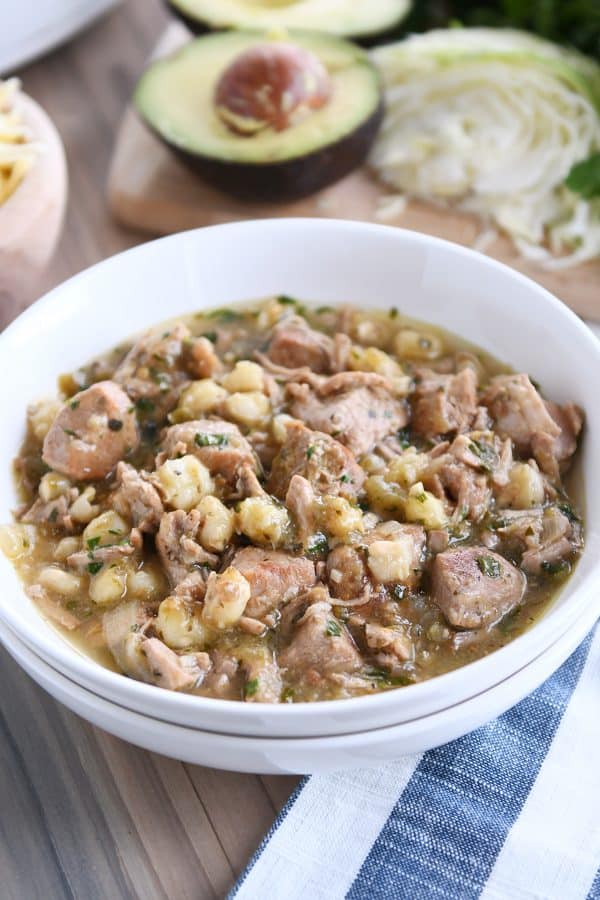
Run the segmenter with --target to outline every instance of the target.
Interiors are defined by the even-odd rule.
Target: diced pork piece
[[[364,551],[352,546],[340,544],[329,553],[327,560],[327,577],[330,590],[333,597],[342,601],[352,601],[362,597],[367,602],[370,591],[370,583],[366,566]]]
[[[215,696],[224,699],[241,699],[242,681],[239,662],[236,658],[227,655],[217,650],[211,652],[212,667],[205,679],[203,685],[204,692],[209,696]]]
[[[426,438],[434,438],[441,435],[466,432],[472,427],[478,412],[477,401],[477,374],[472,368],[468,367],[455,374],[440,374],[428,369],[420,369],[416,375],[416,386],[413,398],[412,428],[415,433]]]
[[[113,379],[124,388],[132,399],[137,402],[143,399],[145,407],[160,416],[174,406],[180,389],[190,379],[187,373],[181,366],[184,343],[191,335],[185,325],[179,323],[164,332],[148,332],[137,341],[114,372]]]
[[[387,379],[374,373],[360,372],[343,372],[325,380],[320,383],[288,384],[287,393],[291,400],[291,413],[312,428],[330,435],[349,448],[354,455],[360,456],[370,451],[377,443],[407,424],[408,412],[403,402],[393,396],[390,383]]]
[[[114,381],[102,381],[74,396],[59,412],[45,438],[42,457],[45,463],[55,470],[77,481],[103,479],[127,453],[135,449],[139,443],[138,429],[130,398]]]
[[[535,434],[532,438],[532,450],[541,468],[545,472],[555,481],[559,481],[561,472],[566,470],[577,448],[577,441],[583,426],[584,419],[583,414],[579,407],[571,403],[567,404],[563,407],[550,401],[546,401],[546,407],[554,421],[560,429],[560,435],[555,438],[546,433]]]
[[[141,532],[136,529],[132,529],[129,539],[124,542],[120,541],[112,545],[102,546],[97,547],[93,550],[85,550],[74,552],[67,557],[67,564],[81,574],[85,574],[91,562],[109,565],[131,557],[135,552],[140,550],[143,544]]]
[[[294,475],[300,475],[308,481],[317,494],[341,496],[351,500],[355,500],[363,485],[366,475],[347,448],[327,434],[311,430],[300,423],[292,422],[287,427],[287,438],[274,461],[266,487],[268,492],[284,500]]]
[[[174,587],[170,595],[171,596],[188,604],[192,605],[200,603],[205,597],[207,586],[205,575],[200,571],[193,571],[188,575]]]
[[[325,676],[332,673],[357,671],[364,664],[361,656],[345,626],[334,617],[330,603],[322,601],[311,604],[296,624],[290,645],[279,654],[280,665],[299,675],[307,674],[312,671]]]
[[[121,604],[105,613],[103,617],[103,629],[106,643],[120,669],[125,673],[139,680],[146,681],[152,681],[146,656],[142,651],[142,645],[145,639],[144,631],[151,624],[151,619],[145,607],[139,601],[130,601]]]
[[[321,332],[312,329],[302,317],[294,316],[282,320],[273,330],[273,335],[268,350],[268,357],[274,363],[291,369],[305,367],[316,373],[328,373],[333,370],[335,345],[333,339]]]
[[[427,536],[428,540],[428,549],[430,553],[435,554],[441,553],[447,549],[449,544],[449,534],[447,530],[443,529],[435,529],[429,531]]]
[[[272,651],[266,649],[260,655],[256,654],[246,659],[243,664],[243,671],[246,678],[244,689],[244,698],[246,702],[279,703],[282,687],[282,680],[278,664]]]
[[[251,446],[235,424],[217,419],[204,419],[175,425],[167,429],[162,440],[162,451],[157,458],[157,467],[166,459],[192,453],[208,468],[213,477],[219,476],[230,486],[235,486],[241,467],[247,464],[256,470],[257,462]]]
[[[237,492],[241,498],[258,497],[262,497],[267,496],[265,491],[257,477],[255,469],[246,462],[240,469],[237,481]]]
[[[488,474],[492,483],[498,486],[506,485],[509,480],[509,473],[513,461],[511,440],[508,438],[503,441],[490,431],[473,431],[467,434],[461,434],[456,437],[449,448],[449,452],[459,462],[471,467],[478,471]]]
[[[306,546],[310,538],[316,532],[315,503],[315,493],[309,481],[300,475],[294,475],[291,480],[285,498],[285,504],[294,521],[298,538],[301,543]]]
[[[144,639],[140,649],[146,658],[153,683],[166,689],[180,691],[187,691],[200,686],[211,667],[211,663],[209,655],[203,652],[178,655],[157,638]]]
[[[187,513],[183,510],[176,510],[163,516],[156,539],[156,546],[163,566],[173,587],[181,582],[198,567],[207,566],[213,568],[217,565],[219,557],[205,550],[197,540],[199,530],[203,521],[202,513],[195,508]]]
[[[584,416],[576,405],[568,404],[562,408],[555,403],[545,402],[526,374],[495,376],[484,394],[483,399],[495,423],[496,430],[503,436],[511,438],[518,452],[523,455],[533,453],[542,470],[556,481],[559,476],[560,470],[564,468],[575,451]]]
[[[314,563],[309,559],[274,550],[265,550],[255,547],[246,547],[237,552],[231,562],[231,566],[241,573],[250,584],[251,595],[245,610],[245,616],[259,619],[283,605],[312,586],[316,578]]]
[[[199,379],[209,378],[223,370],[223,365],[217,354],[213,343],[205,337],[198,337],[185,339],[183,343],[183,356],[184,364],[186,368],[194,378]]]
[[[122,516],[132,522],[134,526],[142,532],[153,533],[157,531],[164,512],[162,501],[157,490],[148,480],[146,473],[139,471],[127,463],[121,462],[117,465],[116,475],[117,487],[111,498],[111,506]]]
[[[35,501],[32,506],[21,515],[19,519],[21,522],[31,524],[41,524],[46,523],[57,529],[67,532],[72,532],[75,527],[70,511],[70,496],[62,495],[55,499],[47,502],[39,498]],[[77,495],[76,489],[73,495]]]
[[[377,667],[387,670],[394,676],[400,675],[403,671],[404,664],[414,658],[415,649],[407,630],[400,627],[385,627],[378,624],[368,623],[365,626],[365,638],[368,648],[375,653],[373,661]]]
[[[526,579],[523,573],[500,555],[484,547],[473,546],[461,549],[449,550],[436,556],[432,569],[432,598],[451,625],[457,628],[474,629],[492,625],[520,603],[526,587]]]
[[[33,600],[45,616],[58,624],[67,630],[72,631],[80,627],[81,623],[79,619],[65,608],[58,599],[52,598],[41,584],[32,584],[25,589],[26,594]]]
[[[539,521],[541,528],[536,529],[533,534],[525,536],[525,543],[528,548],[522,555],[521,566],[526,572],[539,573],[546,566],[555,564],[570,558],[580,545],[580,538],[579,529],[575,529],[573,523],[565,514],[554,506],[545,510]]]

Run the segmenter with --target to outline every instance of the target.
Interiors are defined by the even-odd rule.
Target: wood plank
[[[117,220],[128,226],[155,234],[167,234],[187,229],[243,219],[288,216],[302,216],[349,219],[383,223],[433,235],[467,246],[473,246],[484,228],[476,217],[418,202],[409,202],[402,211],[383,213],[381,203],[390,192],[366,169],[355,172],[335,185],[305,200],[285,205],[238,202],[207,185],[180,162],[143,124],[135,112],[129,107],[120,128],[109,174],[108,193],[110,207]],[[507,237],[499,235],[485,247],[486,254],[507,264],[537,281],[582,315],[600,320],[600,261],[557,272],[546,270],[522,258]],[[161,57],[189,40],[189,33],[180,24],[171,24],[161,38],[153,55]]]

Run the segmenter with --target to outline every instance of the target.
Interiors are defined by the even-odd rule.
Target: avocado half
[[[214,102],[215,88],[223,72],[245,51],[269,42],[269,36],[262,32],[230,31],[197,38],[173,55],[152,64],[141,77],[134,94],[134,105],[145,122],[177,155],[213,186],[240,200],[270,202],[289,202],[309,195],[342,178],[365,161],[383,117],[382,92],[378,73],[364,52],[353,44],[322,33],[294,32],[285,41],[312,52],[326,68],[331,79],[332,91],[328,103],[283,131],[267,128],[251,136],[233,133],[218,115]]]
[[[320,31],[364,43],[371,44],[395,30],[409,13],[412,5],[411,0],[166,0],[167,5],[195,34],[224,29],[282,29]]]

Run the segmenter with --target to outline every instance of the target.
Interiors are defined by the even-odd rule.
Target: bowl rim
[[[51,640],[42,631],[30,635],[19,615],[19,605],[6,603],[0,594],[0,616],[19,637],[25,632],[24,642],[43,659],[52,659],[60,672],[71,674],[76,682],[82,677],[97,683],[107,697],[125,694],[153,708],[157,703],[171,708],[180,715],[190,714],[197,718],[206,708],[229,719],[253,720],[259,715],[284,723],[308,717],[326,719],[333,715],[358,716],[365,708],[372,712],[410,694],[413,699],[425,697],[457,683],[468,670],[472,682],[478,684],[480,675],[493,668],[510,669],[509,660],[514,657],[513,671],[518,669],[522,660],[535,658],[537,651],[531,655],[523,652],[534,645],[545,650],[573,623],[575,609],[585,610],[593,589],[593,578],[600,573],[600,557],[580,584],[570,591],[571,579],[566,584],[563,590],[571,593],[568,603],[558,610],[551,607],[532,627],[509,643],[490,654],[444,674],[402,688],[344,699],[286,704],[249,704],[240,700],[225,700],[161,690],[107,669],[74,646],[49,622],[53,634]],[[188,230],[147,242],[123,251],[85,269],[54,288],[21,313],[0,336],[0,354],[49,307],[61,302],[60,295],[67,288],[82,286],[100,270],[119,266],[125,257],[142,261],[145,255],[155,253],[159,246],[202,240],[204,234],[221,231],[235,238],[244,232],[271,228],[302,231],[308,228],[333,233],[394,235],[394,240],[422,247],[437,249],[463,259],[466,264],[486,271],[492,275],[497,272],[523,285],[551,308],[561,318],[566,329],[584,345],[600,366],[600,342],[580,319],[549,291],[523,274],[500,262],[469,248],[436,237],[391,226],[348,220],[304,218],[298,217],[249,220]],[[580,562],[587,553],[585,546]]]

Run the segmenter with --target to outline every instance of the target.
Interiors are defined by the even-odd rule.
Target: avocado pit
[[[313,111],[322,108],[328,102],[332,92],[332,82],[326,68],[318,58],[309,51],[291,44],[277,43],[265,43],[251,48],[242,53],[226,68],[216,86],[214,100],[217,114],[230,130],[237,134],[250,136],[270,127],[277,131],[283,131],[300,122]]]

